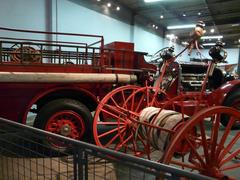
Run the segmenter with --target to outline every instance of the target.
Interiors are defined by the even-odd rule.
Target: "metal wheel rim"
[[[226,166],[233,158],[240,154],[240,148],[234,150],[231,155],[227,156],[236,141],[239,141],[240,137],[239,131],[230,142],[225,145],[227,137],[233,125],[236,120],[240,121],[240,112],[235,110],[236,109],[221,106],[217,106],[202,110],[196,114],[183,126],[181,130],[176,133],[170,145],[169,145],[163,160],[163,163],[175,165],[179,166],[183,168],[187,168],[198,171],[199,173],[216,178],[221,178],[225,177],[224,172],[228,170],[240,167],[240,162],[235,165]],[[174,160],[175,147],[180,143],[181,143],[183,139],[187,139],[187,141],[192,148],[188,158],[192,162],[181,162]],[[220,116],[222,113],[231,115],[231,121],[224,131],[223,135],[219,140],[218,136],[218,132],[220,125]],[[200,148],[194,145],[192,139],[194,139],[187,134],[194,127],[199,127],[201,136],[195,139],[200,142],[198,143],[202,148],[202,154],[193,149],[198,149]],[[211,130],[210,136],[207,137],[206,128],[203,124],[203,118],[213,116],[211,123],[213,123]]]
[[[45,130],[50,132],[62,135],[73,139],[80,140],[82,137],[85,131],[85,127],[83,118],[77,113],[73,111],[69,110],[63,110],[65,111],[61,111],[57,112],[51,116],[47,122],[46,127],[45,125]],[[49,139],[49,143],[54,146],[58,148],[64,147],[66,146],[64,142],[54,142],[53,140]]]

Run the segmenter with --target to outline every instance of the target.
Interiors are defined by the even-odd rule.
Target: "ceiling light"
[[[201,45],[206,46],[213,46],[217,44],[215,43],[204,43]],[[226,43],[223,43],[224,46]]]
[[[155,29],[158,29],[158,26],[156,26]]]
[[[166,38],[173,39],[177,39],[178,37],[173,34],[168,34],[167,33]]]
[[[97,0],[99,2],[102,0]]]
[[[182,16],[185,17],[186,17],[186,14],[184,12]]]
[[[193,28],[197,25],[194,24],[188,24],[184,25],[180,25],[172,26],[167,26],[167,29],[170,29],[168,30],[173,29],[180,29]]]
[[[182,42],[182,45],[189,45],[189,43],[185,41],[186,42]]]
[[[120,7],[118,5],[116,8],[117,11],[120,11]]]
[[[237,24],[233,24],[230,26],[235,27],[240,26],[240,24],[238,22]]]
[[[153,24],[152,27],[155,28],[155,24]]]
[[[212,33],[216,32],[215,31],[213,28],[209,31]]]
[[[160,19],[163,19],[165,17],[162,15],[160,15]]]
[[[201,14],[201,12],[198,12],[199,17]]]
[[[239,44],[240,43],[240,39],[238,39]]]
[[[111,3],[107,3],[107,7],[111,7]]]
[[[224,37],[221,35],[217,36],[204,36],[200,38],[202,39],[220,39]]]
[[[144,0],[144,2],[150,3],[151,2],[155,2],[160,1],[162,0]]]

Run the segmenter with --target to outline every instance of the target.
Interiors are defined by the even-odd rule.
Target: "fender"
[[[232,80],[234,81],[229,81],[221,86],[221,87],[218,88],[211,93],[209,95],[209,104],[212,105],[221,105],[225,102],[224,101],[229,94],[229,92],[233,91],[238,88],[240,88],[240,80]]]
[[[28,104],[28,105],[25,112],[24,113],[22,118],[21,123],[26,124],[27,116],[28,113],[33,104],[38,101],[38,100],[51,93],[56,92],[60,90],[71,90],[75,91],[82,92],[88,96],[90,96],[97,104],[97,99],[95,95],[88,91],[84,89],[80,88],[76,86],[68,87],[70,86],[65,87],[61,86],[62,87],[57,86],[59,87],[55,87],[47,90],[38,94],[33,98],[31,100]]]

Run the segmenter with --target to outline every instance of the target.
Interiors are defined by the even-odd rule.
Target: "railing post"
[[[75,147],[73,151],[74,151],[73,154],[73,166],[74,180],[77,180],[78,178],[78,171],[77,173],[78,169],[77,166],[78,168],[78,155],[76,147]]]
[[[2,63],[2,41],[0,41],[0,63]]]
[[[78,147],[75,147],[74,150],[74,154],[73,158],[74,164],[74,180],[88,180],[88,173],[87,162],[88,164],[87,160],[87,157],[83,149]]]

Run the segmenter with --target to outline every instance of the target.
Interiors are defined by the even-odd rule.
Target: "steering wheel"
[[[160,63],[162,58],[160,55],[162,51],[163,51],[169,48],[170,47],[165,47],[159,50],[155,53],[154,52],[154,56],[153,54],[149,62],[150,63],[154,63],[152,64],[159,63]]]

